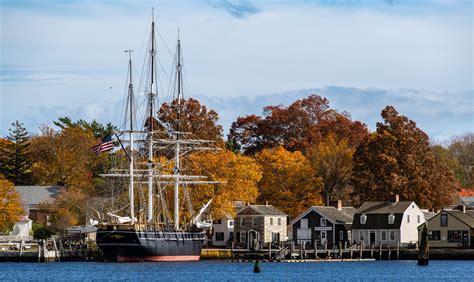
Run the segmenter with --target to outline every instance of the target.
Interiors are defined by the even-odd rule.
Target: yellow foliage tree
[[[320,205],[322,202],[321,197],[322,179],[316,176],[307,158],[300,151],[290,152],[280,146],[274,149],[266,149],[257,154],[256,159],[262,168],[263,172],[262,178],[258,184],[260,195],[258,199],[260,203],[267,201],[271,204],[287,213],[293,218],[297,216],[309,207],[315,205]]]
[[[15,191],[13,183],[5,179],[3,175],[0,174],[0,232],[5,232],[11,229],[14,223],[19,220],[24,213],[21,200],[20,195]]]
[[[193,187],[191,192],[193,203],[197,206],[201,206],[212,198],[213,200],[211,207],[211,214],[213,218],[221,218],[227,215],[234,216],[235,212],[234,205],[235,201],[242,201],[248,203],[254,203],[258,196],[257,182],[261,179],[262,173],[260,167],[254,159],[225,150],[215,152],[207,152],[193,155],[189,159],[189,167],[193,174],[208,176],[207,180],[218,181],[222,181],[222,184],[202,185]]]
[[[354,150],[349,144],[346,139],[338,140],[334,134],[330,134],[318,144],[312,146],[308,152],[308,158],[316,174],[323,179],[323,193],[324,191],[326,205],[329,205],[331,198],[334,200],[343,200],[348,201],[350,192],[349,184],[352,173],[352,157]]]

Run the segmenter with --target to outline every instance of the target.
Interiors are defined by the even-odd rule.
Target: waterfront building
[[[430,247],[465,248],[474,248],[474,210],[466,210],[466,206],[462,205],[459,209],[447,210],[443,210],[438,213],[427,221],[426,223],[422,224],[418,228],[420,237],[425,224],[428,226],[429,241]]]
[[[212,226],[211,241],[212,245],[216,247],[226,247],[230,246],[233,240],[234,236],[234,219],[229,215],[217,220],[214,220]]]
[[[294,241],[297,244],[305,244],[314,245],[315,243],[319,245],[327,245],[329,247],[339,246],[339,242],[342,242],[343,246],[352,242],[352,225],[354,214],[356,210],[354,207],[342,207],[342,201],[338,201],[334,201],[331,206],[312,206],[300,215],[290,222],[288,230],[289,234],[289,239]]]
[[[41,203],[52,203],[57,196],[59,195],[63,188],[62,186],[15,186],[15,189],[20,195],[23,206],[29,219],[36,223],[42,224],[48,226],[49,224],[49,216],[46,211],[41,209]]]
[[[399,201],[399,196],[395,195],[386,201],[366,201],[360,206],[354,216],[352,227],[353,242],[358,243],[362,243],[366,246],[372,245],[395,246],[407,246],[416,244],[418,240],[418,225],[425,223],[425,217],[422,211],[414,201]]]
[[[283,212],[271,205],[265,204],[267,205],[249,205],[241,209],[236,215],[234,227],[234,246],[252,249],[257,249],[263,247],[271,242],[276,244],[287,240],[287,214]]]

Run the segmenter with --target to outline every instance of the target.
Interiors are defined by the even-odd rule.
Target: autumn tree
[[[251,156],[265,148],[274,148],[278,146],[282,146],[289,151],[300,151],[304,152],[313,144],[318,143],[331,132],[339,139],[346,138],[351,146],[355,147],[367,134],[367,128],[363,123],[351,120],[350,115],[346,112],[341,113],[329,107],[329,101],[325,98],[315,95],[310,95],[309,97],[296,101],[287,107],[281,106],[270,106],[264,107],[264,117],[253,115],[244,117],[240,117],[232,124],[228,138],[229,142],[244,153]]]
[[[309,160],[300,152],[291,152],[280,146],[272,149],[265,149],[256,155],[256,159],[262,168],[263,173],[262,178],[258,184],[260,194],[258,198],[258,203],[264,203],[267,201],[271,204],[284,211],[294,218],[309,207],[315,205],[319,205],[323,202],[321,198],[322,178],[316,177],[312,169]]]
[[[56,131],[49,127],[42,127],[40,135],[33,137],[31,143],[31,150],[34,163],[32,167],[32,174],[36,182],[40,185],[63,185],[65,188],[61,195],[56,199],[52,205],[45,204],[45,208],[49,210],[53,216],[52,220],[55,227],[63,227],[68,225],[73,225],[84,222],[87,203],[87,199],[95,195],[96,179],[99,179],[98,174],[104,167],[108,167],[107,163],[110,161],[106,153],[97,156],[93,153],[92,148],[99,140],[94,135],[91,129],[86,129],[81,126],[66,126],[60,130]]]
[[[31,165],[29,147],[29,138],[27,130],[24,128],[23,123],[17,121],[11,124],[12,128],[9,129],[10,132],[6,138],[6,140],[0,143],[1,163],[0,173],[4,174],[6,178],[18,185],[27,184],[30,182],[30,169]]]
[[[323,182],[323,189],[326,205],[330,204],[331,199],[340,200],[349,201],[350,184],[349,184],[352,172],[352,157],[354,149],[350,147],[346,139],[338,140],[333,133],[330,133],[319,143],[310,148],[308,152],[308,158],[310,161],[311,165],[317,176],[322,178]]]
[[[458,160],[450,150],[439,144],[431,144],[430,147],[432,153],[437,160],[441,162],[445,165],[451,170],[458,181],[465,187],[466,183],[464,171]]]
[[[463,181],[464,188],[465,187],[471,188],[474,187],[474,133],[470,132],[460,136],[456,136],[452,138],[451,143],[448,148],[449,150],[454,156],[462,167],[464,183]]]
[[[167,103],[162,104],[158,112],[159,126],[166,127],[163,129],[174,130],[179,129],[179,131],[183,132],[192,133],[191,137],[194,139],[200,139],[216,141],[221,146],[223,145],[222,132],[222,126],[217,123],[219,118],[217,113],[213,110],[208,109],[205,105],[201,105],[199,101],[192,98],[187,99],[181,99],[179,115],[178,117],[178,100],[176,99],[171,102],[171,104]]]
[[[440,208],[450,202],[452,196],[457,190],[457,182],[447,166],[435,158],[430,150],[428,136],[416,126],[416,123],[401,115],[392,106],[387,106],[382,112],[383,122],[377,123],[377,131],[369,137],[357,147],[353,157],[354,163],[352,182],[354,186],[354,198],[360,203],[366,200],[386,200],[390,194],[399,194],[402,199],[414,201],[422,207],[431,207]]]
[[[0,173],[0,232],[5,232],[10,231],[13,226],[15,222],[21,219],[21,217],[24,213],[21,200],[19,193],[15,191],[14,184],[8,180],[2,175]]]
[[[208,200],[213,199],[211,207],[211,214],[213,218],[221,218],[228,215],[235,216],[235,201],[242,201],[248,203],[255,203],[258,196],[257,182],[260,181],[262,174],[260,167],[254,159],[226,150],[221,150],[214,152],[204,152],[190,156],[188,163],[189,169],[193,174],[207,176],[205,180],[222,182],[220,184],[202,185],[197,185],[191,188],[192,199],[195,206],[199,207],[206,203]]]

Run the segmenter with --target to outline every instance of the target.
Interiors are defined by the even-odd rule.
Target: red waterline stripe
[[[117,256],[117,261],[122,262],[145,261],[198,261],[200,258],[200,256],[196,256],[188,255],[189,256],[184,255],[182,256],[148,256],[144,257],[128,256]]]

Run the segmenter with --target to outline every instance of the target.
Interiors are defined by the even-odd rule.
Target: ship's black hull
[[[145,231],[141,231],[135,230],[126,226],[115,225],[115,226],[108,225],[108,226],[99,227],[97,231],[97,245],[102,250],[104,258],[109,261],[188,261],[199,260],[202,248],[205,238],[205,233],[200,231],[182,232],[177,231],[173,232]]]

